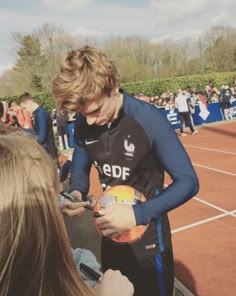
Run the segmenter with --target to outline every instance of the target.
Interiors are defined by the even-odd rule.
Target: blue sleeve
[[[47,112],[42,109],[41,108],[37,114],[36,118],[37,134],[37,141],[41,144],[45,144],[47,139],[48,129],[48,116]]]
[[[89,160],[88,156],[84,148],[83,142],[81,140],[79,134],[79,125],[81,121],[81,117],[78,117],[75,124],[74,145],[74,149],[72,161],[72,170],[70,180],[70,193],[74,190],[78,190],[79,191],[83,194],[87,194],[89,190],[90,183],[89,182],[89,177],[91,168],[91,164]]]
[[[159,163],[161,163],[162,169],[169,174],[173,182],[160,193],[154,196],[146,202],[142,204],[133,205],[137,225],[144,224],[148,224],[152,218],[156,219],[173,209],[179,206],[194,196],[198,192],[199,188],[198,178],[192,165],[188,155],[170,123],[159,109],[153,109],[140,116],[137,117],[139,122],[143,127],[149,139],[152,148]]]

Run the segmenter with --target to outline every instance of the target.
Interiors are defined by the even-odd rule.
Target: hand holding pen
[[[85,264],[81,263],[80,266],[80,270],[89,277],[93,280],[98,282],[98,285],[94,288],[96,292],[96,295],[103,296],[110,296],[111,294],[114,296],[132,296],[134,292],[134,288],[132,283],[129,281],[127,277],[122,275],[118,270],[115,271],[110,269],[108,270],[102,275],[98,273]]]
[[[79,216],[87,210],[85,209],[87,209],[91,210],[90,203],[89,201],[83,201],[82,198],[82,194],[78,191],[74,191],[70,193],[64,192],[64,191],[60,193],[59,198],[59,208],[60,206],[62,212],[69,216]]]

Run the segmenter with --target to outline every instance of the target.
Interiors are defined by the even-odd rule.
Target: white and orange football
[[[94,208],[95,218],[97,213],[98,213],[100,209],[106,208],[111,206],[117,203],[120,204],[134,205],[135,204],[145,202],[146,200],[145,196],[140,192],[130,186],[124,185],[117,185],[110,188],[103,192],[103,193],[98,200]],[[114,242],[122,244],[127,243],[131,243],[136,240],[140,238],[147,229],[147,225],[140,225],[135,227],[135,228],[123,233],[118,237],[110,239]],[[96,218],[94,219],[97,230],[101,233],[99,228],[96,223]]]

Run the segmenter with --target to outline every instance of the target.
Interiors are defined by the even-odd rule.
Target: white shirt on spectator
[[[175,106],[179,111],[180,112],[189,112],[189,108],[187,100],[188,98],[189,97],[185,94],[179,94],[175,99]]]

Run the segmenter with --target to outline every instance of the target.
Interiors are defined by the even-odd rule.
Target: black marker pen
[[[59,207],[60,205],[60,208],[63,203],[63,201],[60,196],[64,197],[64,198],[68,199],[72,202],[82,202],[82,201],[78,199],[69,193],[67,192],[62,191],[61,193],[60,191],[59,202]],[[89,206],[91,205],[86,205],[85,208],[89,210],[93,210],[93,207]]]
[[[94,281],[101,282],[102,275],[95,271],[91,268],[85,264],[81,263],[79,268],[81,272],[82,272],[86,275],[91,279]]]

